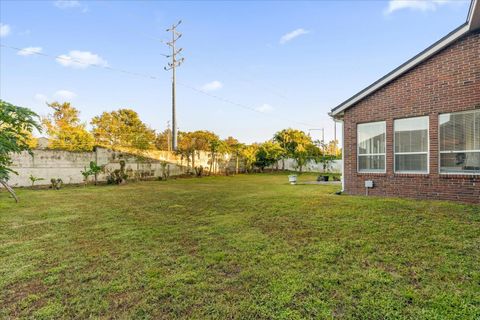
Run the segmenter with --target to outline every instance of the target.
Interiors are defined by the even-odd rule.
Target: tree
[[[263,173],[265,168],[272,165],[277,162],[283,156],[284,150],[278,142],[268,141],[261,144],[258,148],[255,154],[255,165],[260,168]]]
[[[200,156],[200,151],[210,152],[210,164],[209,173],[211,173],[215,163],[216,152],[218,151],[217,141],[220,140],[218,136],[212,132],[204,130],[198,130],[190,133],[192,145],[193,147],[192,166],[195,167],[195,156]]]
[[[155,141],[155,146],[158,150],[162,150],[166,151],[171,150],[171,136],[172,134],[171,129],[165,129],[164,131],[157,134]]]
[[[103,170],[103,167],[102,166],[98,166],[96,162],[92,161],[89,163],[89,167],[87,170],[87,167],[84,167],[84,170],[81,170],[81,173],[84,177],[84,185],[86,186],[88,182],[88,177],[90,176],[94,176],[94,184],[97,185],[98,178],[98,174]]]
[[[241,143],[236,139],[232,137],[228,137],[228,138],[224,140],[225,144],[228,149],[228,152],[235,155],[235,173],[238,174],[239,170],[239,161],[242,151],[245,147],[245,145]]]
[[[187,173],[189,172],[190,168],[190,163],[193,158],[193,162],[192,169],[194,166],[194,159],[195,146],[193,141],[193,137],[191,132],[178,132],[178,143],[176,153],[182,157],[182,159],[186,159],[187,161]]]
[[[216,145],[216,141],[220,141],[217,135],[209,131],[199,130],[192,132],[183,132],[179,134],[177,153],[187,160],[187,168],[189,167],[190,161],[192,170],[196,169],[195,168],[195,158],[200,155],[200,151],[210,152],[210,172],[212,172],[213,165],[215,160],[216,154],[219,150]]]
[[[43,123],[50,138],[49,147],[53,149],[58,149],[70,151],[92,151],[94,144],[93,136],[86,130],[86,125],[80,122],[79,115],[79,111],[67,102],[61,104],[57,102],[55,102],[46,105],[53,109],[53,114],[42,120]]]
[[[9,167],[12,165],[11,158],[12,153],[19,153],[23,151],[31,151],[29,144],[30,133],[31,134],[35,128],[41,133],[41,127],[38,122],[38,115],[32,111],[26,108],[15,106],[0,99],[0,182],[8,191],[18,203],[18,199],[13,189],[9,186],[7,182],[11,173],[17,173]]]
[[[213,172],[217,171],[216,168],[217,165],[225,165],[225,159],[221,157],[228,153],[228,146],[224,141],[219,139],[216,135],[209,141],[209,149],[211,157],[211,161],[210,166],[211,167],[210,172],[212,172],[212,164],[213,166]]]
[[[285,170],[285,158],[292,158],[298,143],[304,135],[304,133],[298,130],[287,128],[289,129],[284,129],[274,134],[273,140],[279,143],[284,150],[284,152],[281,158],[282,160],[282,170]]]
[[[138,115],[134,110],[128,109],[118,109],[120,110],[109,112],[104,112],[99,116],[94,117],[91,122],[92,127],[92,131],[96,144],[113,148],[118,147],[124,147],[142,150],[150,149],[153,147],[156,138],[155,131],[142,122]]]
[[[299,130],[291,129],[285,129],[278,132],[274,135],[274,141],[276,141],[282,146],[285,151],[283,158],[293,158],[296,162],[300,172],[302,171],[303,167],[310,159],[314,159],[316,155],[318,155],[319,150],[313,143],[312,139],[304,132]]]
[[[300,172],[302,172],[303,171],[303,167],[309,162],[307,161],[313,160],[316,162],[318,162],[322,155],[320,149],[312,143],[307,143],[309,144],[302,144],[298,145],[295,151],[292,156],[295,161]]]
[[[327,144],[323,145],[326,155],[328,155],[335,158],[341,158],[341,150],[338,146],[338,141],[336,140],[332,140]]]
[[[245,168],[247,172],[251,172],[253,169],[256,159],[256,153],[258,149],[258,144],[251,144],[253,145],[249,145],[242,149],[241,153],[242,157],[244,160]]]

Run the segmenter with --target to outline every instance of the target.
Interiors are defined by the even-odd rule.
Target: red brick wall
[[[375,187],[369,190],[370,195],[399,196],[419,198],[458,200],[468,202],[480,203],[480,175],[451,175],[439,174],[438,133],[438,117],[440,113],[463,111],[480,108],[480,31],[459,40],[384,87],[365,98],[345,111],[344,119],[345,185],[345,192],[349,194],[365,194],[364,180],[374,180]],[[429,161],[430,171],[429,175],[407,174],[395,174],[393,164],[393,119],[428,115],[430,122],[430,157]],[[374,121],[386,121],[386,154],[387,165],[385,174],[366,174],[357,173],[357,124]]]

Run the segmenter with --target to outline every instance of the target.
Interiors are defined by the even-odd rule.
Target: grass
[[[339,185],[288,185],[286,175],[264,174],[134,183],[121,186],[67,187],[61,190],[18,190],[21,201],[17,206],[4,192],[0,192],[0,318],[25,318],[46,319],[57,318],[246,319],[480,319],[480,206],[444,202],[333,195]],[[302,175],[299,180],[315,180],[314,176]]]

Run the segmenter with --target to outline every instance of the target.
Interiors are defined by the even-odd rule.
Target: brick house
[[[330,114],[335,120],[343,123],[343,191],[348,194],[369,194],[373,195],[456,200],[480,204],[480,0],[473,0],[465,23],[431,46],[374,83],[331,110]]]

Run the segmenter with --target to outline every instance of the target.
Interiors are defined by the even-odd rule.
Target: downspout
[[[342,141],[341,145],[342,155],[342,165],[341,174],[342,194],[345,190],[345,153],[344,140],[345,134],[344,121],[342,120],[338,122],[340,122],[342,127]]]
[[[332,115],[330,114],[335,122],[337,122],[341,124],[342,130],[341,129],[342,135],[341,142],[342,156],[341,161],[342,159],[341,172],[341,183],[342,187],[341,192],[343,193],[345,190],[345,149],[344,145],[345,129],[344,122],[343,118],[336,118]]]

